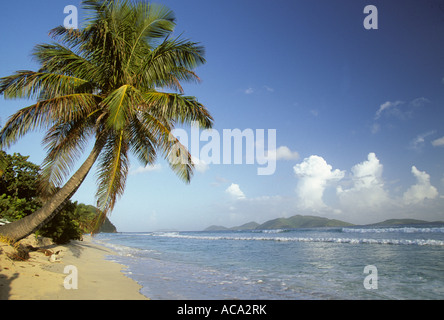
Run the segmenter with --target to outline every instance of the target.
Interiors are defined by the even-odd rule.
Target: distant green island
[[[344,227],[357,226],[357,225],[347,222],[335,219],[329,219],[324,217],[304,215],[295,215],[288,218],[279,218],[270,220],[260,224],[256,222],[251,222],[238,226],[228,228],[223,226],[213,225],[203,230],[205,231],[214,231],[257,230],[280,229],[314,228],[319,227]],[[414,219],[389,219],[384,221],[372,224],[362,225],[360,226],[388,226],[399,225],[422,224],[444,224],[444,221],[432,221],[434,222]]]

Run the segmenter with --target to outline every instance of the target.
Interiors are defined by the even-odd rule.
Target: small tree
[[[39,178],[39,174],[40,166],[28,161],[29,156],[23,156],[17,152],[12,155],[7,154],[2,150],[0,156],[4,162],[4,169],[3,173],[0,177],[0,218],[5,218],[11,221],[18,220],[34,212],[42,206],[41,200],[37,197],[37,182]]]
[[[71,240],[80,240],[83,233],[76,215],[76,203],[69,201],[61,211],[58,215],[57,215],[51,220],[42,228],[38,232],[40,235],[51,238],[56,244],[63,244],[67,243]]]

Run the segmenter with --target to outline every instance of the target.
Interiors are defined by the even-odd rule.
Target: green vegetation
[[[221,226],[211,226],[205,229],[205,231],[230,230],[255,230],[278,229],[288,229],[303,228],[326,227],[339,227],[352,226],[353,224],[335,219],[331,219],[320,217],[314,216],[297,215],[287,218],[279,218],[267,221],[262,224],[259,224],[255,222],[250,222],[239,226],[228,228]]]
[[[3,173],[0,178],[0,218],[5,218],[11,221],[18,220],[30,214],[42,206],[41,200],[37,196],[37,180],[39,176],[40,167],[28,161],[29,157],[18,154],[8,155],[4,151],[0,151],[0,156],[4,161],[4,168]]]
[[[31,214],[42,206],[42,201],[38,194],[37,189],[40,167],[28,161],[28,157],[17,154],[10,155],[0,150],[1,156],[5,161],[4,172],[0,179],[0,219],[5,219],[10,222],[19,220]],[[40,228],[37,233],[43,236],[52,238],[54,242],[60,244],[69,242],[72,239],[81,239],[83,234],[92,232],[96,226],[97,220],[100,217],[98,209],[93,206],[75,202],[67,201],[60,213],[49,222]],[[115,228],[109,220],[105,219],[99,231],[106,232],[116,232]]]
[[[314,216],[297,215],[287,218],[281,218],[270,220],[264,223],[257,227],[257,229],[282,229],[303,228],[326,227],[339,227],[352,226],[353,224],[335,219],[331,219],[320,217]]]

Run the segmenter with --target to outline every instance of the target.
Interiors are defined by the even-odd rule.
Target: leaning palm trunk
[[[81,166],[62,188],[44,204],[41,208],[30,215],[9,224],[0,227],[0,234],[5,237],[14,242],[16,242],[26,237],[40,228],[50,220],[64,207],[66,203],[78,189],[99,156],[101,148],[96,144],[89,156]]]

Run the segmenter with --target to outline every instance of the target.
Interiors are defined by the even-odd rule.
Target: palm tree
[[[96,161],[98,174],[97,206],[105,214],[111,211],[118,197],[123,194],[129,166],[129,156],[131,152],[144,166],[155,163],[159,153],[168,161],[173,171],[185,182],[190,182],[194,166],[188,151],[171,133],[175,126],[195,121],[203,128],[212,128],[213,119],[205,107],[194,97],[184,95],[181,82],[198,82],[200,78],[192,71],[204,62],[204,48],[197,43],[178,37],[173,39],[172,34],[175,24],[175,18],[172,11],[164,7],[143,2],[135,3],[125,0],[87,0],[81,4],[89,14],[84,29],[67,29],[61,26],[51,30],[50,35],[56,42],[36,46],[32,54],[40,65],[39,71],[18,71],[14,74],[0,79],[0,92],[6,99],[33,98],[38,102],[20,110],[11,116],[0,132],[0,148],[9,147],[29,131],[40,128],[45,130],[44,142],[47,152],[42,168],[40,190],[45,200],[43,207],[27,217],[0,228],[0,234],[16,241],[32,233],[51,219],[77,190]],[[64,183],[91,138],[95,142],[89,155],[77,171]]]

